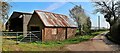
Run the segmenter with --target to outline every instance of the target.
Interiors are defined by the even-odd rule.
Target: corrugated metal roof
[[[59,14],[49,12],[37,10],[34,11],[40,16],[39,18],[41,19],[45,26],[49,26],[60,27],[77,27],[77,23],[76,25],[75,22],[71,20],[73,18],[68,18],[67,16]]]

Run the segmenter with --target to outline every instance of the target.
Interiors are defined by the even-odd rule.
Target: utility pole
[[[98,16],[98,30],[100,30],[100,16]]]

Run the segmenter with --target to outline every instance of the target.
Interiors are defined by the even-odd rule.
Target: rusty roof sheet
[[[67,17],[67,16],[59,14],[49,12],[37,10],[34,11],[38,14],[40,19],[41,19],[45,26],[49,26],[52,27],[50,26],[59,27],[77,27],[77,24],[74,24],[77,22],[73,21],[72,20],[72,19]]]

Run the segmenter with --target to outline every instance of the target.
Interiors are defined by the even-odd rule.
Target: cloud
[[[59,2],[61,3],[57,2],[59,3],[54,3],[45,9],[45,11],[52,11],[59,8],[67,3],[65,2]]]
[[[101,22],[100,20],[101,24],[100,26],[103,27],[109,28],[110,27],[108,22],[105,21],[107,20],[103,17],[101,17]]]

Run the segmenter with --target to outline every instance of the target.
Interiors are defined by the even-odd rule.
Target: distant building
[[[17,31],[23,31],[23,33],[25,33],[28,31],[40,31],[40,33],[41,34],[37,35],[41,40],[42,41],[46,41],[59,40],[63,40],[69,38],[74,37],[76,33],[77,25],[76,25],[72,23],[71,24],[72,20],[71,22],[68,17],[64,15],[53,13],[44,11],[36,10],[35,10],[33,14],[29,13],[15,12],[13,12],[12,16],[11,16],[6,25],[6,27],[8,30]],[[23,34],[25,35],[27,34]]]

